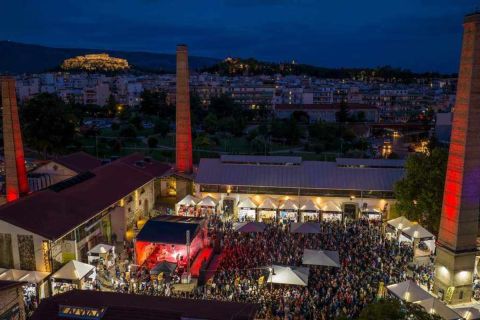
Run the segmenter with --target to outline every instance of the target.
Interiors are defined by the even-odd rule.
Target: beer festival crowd
[[[231,225],[216,221],[212,230],[219,238],[222,246],[221,261],[212,278],[204,286],[199,286],[191,292],[176,292],[172,285],[180,282],[180,275],[175,273],[158,277],[150,275],[147,269],[141,268],[126,275],[126,267],[116,266],[109,276],[112,282],[111,290],[150,295],[256,303],[261,305],[256,318],[273,319],[335,319],[340,317],[357,318],[365,305],[375,301],[384,286],[410,279],[427,286],[431,283],[433,269],[430,264],[421,267],[413,265],[413,250],[411,246],[401,245],[396,241],[388,239],[383,232],[381,223],[364,220],[345,222],[321,222],[321,232],[317,234],[299,234],[291,233],[288,225],[276,224],[267,225],[265,231],[260,233],[241,233],[234,231]],[[319,266],[308,266],[310,270],[307,286],[295,286],[269,283],[268,278],[272,265],[302,266],[303,249],[326,250],[338,250],[340,258],[340,268]],[[127,247],[127,252],[131,261],[132,250]]]

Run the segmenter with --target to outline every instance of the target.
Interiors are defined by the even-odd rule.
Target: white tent
[[[424,290],[413,281],[411,280],[407,280],[400,283],[394,284],[387,286],[387,290],[391,293],[398,298],[407,302],[415,302],[427,299],[432,297],[428,292]]]
[[[98,244],[90,250],[89,249],[88,254],[94,254],[98,255],[101,254],[105,254],[109,252],[113,251],[114,247],[110,245],[104,244]]]
[[[292,200],[288,199],[281,204],[279,208],[281,210],[298,210],[298,206]]]
[[[308,286],[309,268],[305,267],[282,266],[274,265],[272,266],[273,272],[273,276],[271,272],[266,283],[273,283],[280,284],[293,285]]]
[[[273,199],[266,197],[258,207],[258,208],[268,210],[274,210],[278,207],[277,206]]]
[[[321,210],[327,212],[337,212],[341,213],[342,211],[341,206],[339,205],[335,202],[331,200],[329,200],[321,205]]]
[[[235,231],[245,233],[260,233],[264,231],[266,227],[265,223],[259,222],[237,222],[239,223],[235,223],[233,227]]]
[[[439,316],[445,320],[451,320],[462,319],[462,317],[456,312],[448,307],[442,302],[439,299],[432,297],[421,301],[415,302],[424,308],[428,314],[434,314]]]
[[[314,265],[334,267],[340,267],[340,262],[339,255],[338,251],[318,250],[304,249],[302,260],[303,265]]]
[[[83,279],[86,275],[95,269],[95,267],[91,265],[74,260],[72,260],[66,264],[59,270],[52,275],[52,278],[56,279],[71,280],[76,281],[74,280],[79,280]]]
[[[462,308],[457,308],[453,309],[454,311],[460,315],[463,319],[468,320],[476,320],[480,319],[480,311],[477,309],[473,307],[466,307]]]
[[[257,206],[254,201],[250,198],[246,198],[238,202],[238,204],[237,207],[242,208],[257,208]]]
[[[9,269],[0,274],[0,280],[17,281],[24,281],[33,284],[37,284],[43,281],[43,280],[51,274],[47,272],[31,271],[30,271],[14,269]]]
[[[301,205],[300,210],[305,211],[318,211],[319,209],[319,207],[310,199]]]
[[[306,222],[304,223],[291,223],[290,226],[290,231],[291,233],[312,234],[317,234],[321,232],[320,225],[319,223],[310,222]]]
[[[178,202],[178,205],[193,206],[195,206],[199,201],[199,199],[191,195],[186,195],[182,200]]]
[[[387,221],[387,224],[397,230],[402,230],[413,225],[413,223],[405,217],[403,216]]]
[[[420,225],[418,224],[414,224],[408,227],[407,227],[402,230],[402,233],[412,239],[431,239],[435,236],[434,235]]]
[[[212,207],[216,207],[217,203],[216,199],[210,196],[205,196],[201,201],[196,204],[199,206]]]

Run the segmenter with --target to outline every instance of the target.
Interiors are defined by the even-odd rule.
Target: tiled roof
[[[58,190],[53,187],[39,191],[13,202],[0,206],[0,219],[14,225],[49,239],[53,240],[57,239],[93,217],[154,178],[162,175],[169,170],[170,166],[154,161],[141,167],[137,166],[137,162],[142,160],[143,156],[139,154],[133,154],[91,170],[93,177]],[[63,181],[62,185],[69,181]]]
[[[338,190],[387,191],[393,191],[393,184],[402,178],[404,173],[404,168],[373,168],[369,167],[355,168],[340,166],[335,162],[305,161],[298,165],[263,165],[222,163],[220,159],[201,159],[195,181],[199,184],[222,185],[291,188],[333,189]]]

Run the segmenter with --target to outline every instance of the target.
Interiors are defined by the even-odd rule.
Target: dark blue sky
[[[191,54],[223,58],[227,56],[254,57],[265,60],[282,61],[294,59],[299,62],[332,67],[349,67],[390,65],[424,71],[457,72],[460,51],[463,15],[472,11],[480,4],[479,0],[74,0],[4,0],[2,4],[4,11],[0,20],[0,39],[62,47],[80,47],[147,51],[173,53],[177,43],[188,43]]]

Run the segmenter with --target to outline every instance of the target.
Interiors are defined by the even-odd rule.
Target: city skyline
[[[131,1],[122,0],[94,3],[90,1],[78,2],[68,1],[59,6],[57,1],[49,0],[40,4],[28,0],[6,3],[6,12],[12,12],[0,22],[0,39],[58,47],[109,49],[171,53],[176,43],[187,43],[191,49],[192,55],[222,58],[227,56],[250,57],[268,61],[291,61],[329,67],[371,67],[387,65],[421,71],[457,72],[462,33],[461,22],[464,14],[475,10],[476,2],[471,0],[451,1],[434,1],[426,0],[381,2],[376,0],[358,3],[314,1],[308,0],[259,0],[255,1],[219,0],[202,3],[187,1],[180,3],[166,3],[162,1],[146,0],[136,1],[133,7]]]

